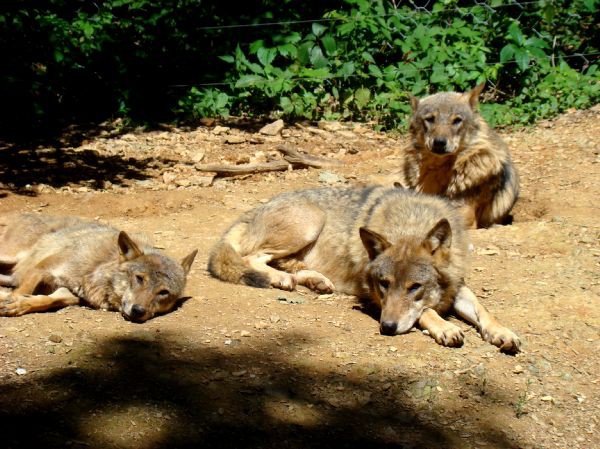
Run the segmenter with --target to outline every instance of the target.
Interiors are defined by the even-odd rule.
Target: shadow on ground
[[[92,150],[77,151],[65,146],[44,146],[12,144],[0,144],[0,188],[16,193],[35,196],[37,191],[29,186],[43,184],[56,188],[71,185],[80,185],[94,189],[105,188],[107,180],[112,184],[121,185],[130,180],[144,180],[153,176],[147,171],[153,167],[159,167],[172,164],[174,161],[149,157],[144,159],[124,158],[117,155],[112,156],[100,154]]]
[[[368,373],[360,378],[289,364],[281,354],[282,346],[288,351],[300,351],[309,339],[302,335],[282,336],[267,345],[235,346],[236,340],[222,353],[209,348],[186,349],[170,336],[161,333],[151,340],[131,338],[110,339],[91,346],[91,353],[74,357],[73,365],[43,374],[30,374],[30,380],[20,378],[0,386],[0,429],[3,448],[147,448],[357,448],[445,448],[462,446],[459,436],[438,423],[435,410],[427,407],[416,410],[401,392],[413,381],[399,375],[394,386],[383,392],[378,375]],[[482,429],[487,437],[486,445],[496,448],[514,448],[497,429]],[[469,411],[459,410],[462,419]]]

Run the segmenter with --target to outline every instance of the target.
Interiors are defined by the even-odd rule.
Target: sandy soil
[[[208,252],[228,224],[242,212],[279,192],[322,185],[366,182],[394,171],[407,136],[380,134],[363,125],[287,126],[279,136],[263,136],[253,123],[226,124],[230,129],[207,127],[121,134],[106,131],[49,145],[0,148],[0,213],[17,210],[93,217],[126,230],[145,231],[172,256],[182,257],[195,247],[200,251],[190,275],[187,292],[192,298],[174,312],[140,325],[124,321],[119,314],[72,307],[58,312],[0,319],[0,440],[3,448],[288,448],[339,447],[416,448],[600,448],[598,403],[600,387],[600,226],[600,107],[585,111],[574,111],[530,130],[504,133],[522,177],[522,197],[516,208],[514,225],[471,232],[474,247],[468,283],[486,306],[524,340],[524,352],[512,357],[483,342],[473,327],[453,319],[468,335],[462,348],[443,348],[419,331],[396,337],[379,336],[377,320],[351,296],[315,294],[305,289],[293,293],[225,284],[211,278],[205,270]],[[262,161],[278,157],[273,148],[281,141],[346,163],[335,170],[296,170],[215,180],[195,168],[201,163]]]

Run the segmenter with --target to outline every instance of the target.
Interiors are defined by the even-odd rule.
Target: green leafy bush
[[[536,2],[493,0],[482,2],[439,0],[421,8],[418,3],[383,0],[308,1],[288,0],[236,3],[190,0],[108,0],[100,2],[75,2],[64,0],[37,2],[25,0],[0,9],[0,36],[5,64],[0,64],[0,96],[3,100],[0,123],[3,129],[57,127],[69,122],[99,121],[120,115],[136,122],[236,115],[279,115],[287,118],[368,120],[386,128],[401,127],[409,113],[408,94],[420,96],[436,91],[466,89],[483,80],[489,81],[482,110],[496,125],[527,124],[573,107],[584,108],[598,101],[599,0],[540,0]]]
[[[527,124],[556,114],[570,107],[587,107],[599,100],[597,62],[581,65],[582,58],[563,59],[577,53],[594,53],[598,52],[594,19],[598,12],[598,1],[543,1],[522,6],[515,2],[493,1],[466,6],[455,0],[438,1],[428,11],[413,5],[397,7],[392,2],[361,0],[346,0],[346,8],[330,11],[303,34],[297,31],[265,37],[244,46],[238,45],[234,52],[221,58],[231,66],[226,78],[229,86],[220,90],[230,99],[229,113],[259,115],[277,112],[289,118],[373,120],[383,127],[391,128],[401,125],[409,112],[408,94],[420,96],[436,91],[465,90],[484,80],[488,81],[487,102],[481,110],[496,125]]]

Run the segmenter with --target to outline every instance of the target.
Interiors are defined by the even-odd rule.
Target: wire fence
[[[282,28],[300,25],[306,27],[316,24],[330,24],[338,22],[349,23],[353,21],[372,19],[386,19],[397,15],[418,27],[418,15],[436,16],[454,14],[451,18],[441,18],[438,25],[448,27],[452,25],[452,20],[459,18],[480,26],[487,26],[495,15],[505,13],[510,8],[511,18],[518,21],[523,14],[540,5],[540,1],[509,1],[501,4],[493,5],[486,1],[474,0],[473,4],[468,6],[459,6],[455,5],[439,7],[439,3],[432,0],[424,1],[419,4],[412,0],[404,1],[391,0],[392,11],[378,14],[366,14],[356,11],[350,15],[317,18],[311,19],[205,26],[198,27],[197,30],[231,32],[239,29],[250,28],[278,27]],[[584,69],[590,66],[600,55],[600,50],[589,52],[574,52],[570,54],[562,55],[553,53],[545,56],[529,56],[529,62],[536,63],[549,59],[553,64],[561,60],[580,60],[579,66]],[[368,76],[363,73],[340,75],[331,73],[318,77],[305,76],[289,78],[285,80],[294,82],[301,81],[324,81],[340,79],[344,80]],[[169,88],[186,88],[231,87],[235,86],[235,81],[214,81],[210,82],[201,82],[170,84]],[[553,39],[547,40],[548,36],[539,31],[536,27],[541,22],[541,16],[536,24],[527,30],[547,44],[549,48],[554,48],[557,42]],[[432,72],[434,68],[412,67],[410,62],[406,62],[406,66],[395,76]],[[481,63],[482,66],[494,66],[501,67],[520,63],[515,59],[508,60],[497,60]],[[452,70],[470,69],[468,65],[458,65],[452,64]],[[409,36],[397,29],[395,31],[401,38],[405,39]],[[239,42],[243,48],[251,42]],[[406,15],[407,5],[413,8]],[[576,14],[569,14],[574,18],[581,17]]]

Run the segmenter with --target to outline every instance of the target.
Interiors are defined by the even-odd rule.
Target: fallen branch
[[[339,166],[344,164],[339,161],[313,156],[303,152],[301,152],[289,146],[281,144],[276,149],[283,154],[284,159],[293,165],[298,165],[304,167],[321,168]]]
[[[294,168],[307,168],[305,167],[319,168],[332,167],[342,165],[342,162],[316,157],[297,150],[286,145],[278,145],[277,150],[282,153],[284,160],[263,163],[232,165],[212,164],[196,165],[196,169],[203,172],[213,172],[220,176],[232,176],[274,171],[284,171],[289,169],[290,165]]]
[[[287,170],[290,164],[285,161],[272,161],[274,162],[252,164],[230,165],[211,164],[201,165],[196,165],[197,170],[205,172],[213,172],[221,176],[233,176],[265,172],[276,171],[283,171]]]

